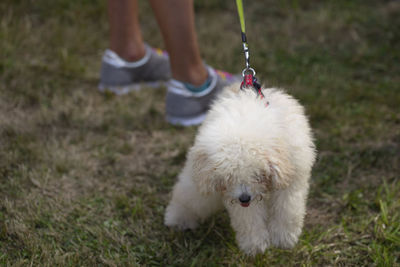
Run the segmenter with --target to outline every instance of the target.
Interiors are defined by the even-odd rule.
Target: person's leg
[[[110,49],[123,59],[127,61],[136,61],[144,57],[145,53],[145,48],[142,37],[139,23],[138,4],[137,0],[108,0],[108,13],[110,29]]]
[[[108,0],[108,12],[110,28],[110,48],[105,51],[103,55],[100,76],[99,90],[112,92],[119,95],[128,93],[133,90],[139,90],[143,85],[147,87],[159,87],[162,82],[165,82],[171,78],[171,73],[168,55],[160,49],[154,49],[143,42],[139,23],[138,0]]]
[[[118,94],[125,94],[131,91],[140,89],[143,84],[149,87],[158,87],[160,82],[167,81],[166,110],[166,117],[168,122],[187,126],[201,123],[205,116],[211,102],[223,87],[239,80],[230,74],[205,65],[200,56],[194,22],[194,15],[193,0],[150,0],[152,6],[163,36],[169,56],[165,55],[143,43],[138,18],[138,5],[137,0],[108,0],[108,7],[110,26],[110,49],[106,50],[103,56],[99,87],[100,91],[108,91]]]
[[[227,72],[216,70],[209,66],[205,65],[201,57],[197,42],[197,38],[194,20],[194,9],[193,0],[150,0],[154,12],[163,36],[167,50],[170,56],[170,62],[172,78],[167,84],[166,107],[166,118],[168,122],[172,124],[188,126],[200,124],[204,119],[211,103],[224,86],[240,80]]]
[[[172,75],[174,79],[191,84],[196,86],[201,85],[206,81],[208,74],[207,70],[204,65],[198,47],[194,21],[194,13],[193,0],[150,0],[154,12],[163,36],[167,50],[170,56],[170,60]]]

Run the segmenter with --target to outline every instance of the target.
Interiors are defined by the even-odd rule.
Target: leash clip
[[[264,94],[262,93],[261,86],[258,82],[255,76],[255,70],[251,68],[245,68],[242,73],[243,76],[243,80],[240,87],[243,91],[244,88],[250,87],[254,89],[258,96],[262,99],[264,98]],[[251,72],[249,73],[245,74],[247,73],[245,72]]]
[[[246,67],[244,70],[243,68],[242,75],[244,78],[246,74],[249,74],[249,71],[251,75],[254,76],[256,75],[256,73],[254,69],[250,67]]]

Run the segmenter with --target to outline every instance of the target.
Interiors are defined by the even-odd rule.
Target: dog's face
[[[203,148],[194,147],[189,154],[192,163],[193,173],[193,179],[198,186],[199,190],[204,194],[217,193],[221,194],[225,201],[235,205],[240,205],[247,208],[251,203],[260,201],[268,196],[271,191],[281,189],[287,186],[292,175],[292,169],[280,167],[290,165],[285,162],[287,161],[282,153],[274,153],[262,148],[245,150],[245,148],[240,149],[234,148],[235,150],[241,152],[233,153],[226,147],[218,152],[208,153]]]
[[[226,201],[233,205],[240,205],[243,207],[247,207],[252,203],[256,203],[264,199],[267,199],[271,191],[283,188],[287,185],[280,176],[282,175],[279,171],[278,167],[269,162],[266,166],[259,167],[253,166],[251,169],[244,173],[240,171],[227,179],[219,180],[217,174],[219,170],[215,169],[214,177],[219,183],[215,190],[215,191],[220,193]]]

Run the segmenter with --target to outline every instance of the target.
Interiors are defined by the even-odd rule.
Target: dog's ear
[[[190,151],[188,156],[188,160],[191,165],[192,173],[191,171],[193,181],[197,186],[199,190],[202,194],[207,194],[225,191],[226,187],[223,178],[218,178],[215,172],[216,168],[213,163],[210,159],[205,151],[194,146]]]

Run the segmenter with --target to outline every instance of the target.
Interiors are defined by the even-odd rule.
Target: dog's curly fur
[[[264,99],[258,98],[252,89],[240,90],[240,84],[234,84],[223,91],[213,104],[206,119],[200,128],[194,144],[188,153],[186,163],[173,190],[172,198],[166,210],[165,225],[182,229],[193,229],[210,215],[225,207],[229,214],[239,247],[245,252],[252,255],[263,252],[271,245],[290,249],[295,245],[302,230],[306,199],[308,192],[311,169],[315,159],[315,150],[311,131],[302,106],[293,98],[279,89],[263,89]],[[243,203],[241,196],[251,197],[249,203]]]

